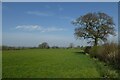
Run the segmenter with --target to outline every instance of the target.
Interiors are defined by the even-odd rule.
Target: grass
[[[2,77],[2,51],[0,49],[0,80]]]
[[[97,78],[101,77],[97,67],[96,68],[96,63],[93,59],[86,55],[82,54],[82,51],[81,54],[79,49],[28,49],[26,50],[15,50],[3,51],[3,70],[2,74],[3,78]]]

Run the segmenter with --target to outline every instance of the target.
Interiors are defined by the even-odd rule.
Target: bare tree
[[[112,17],[111,17],[104,13],[100,13],[101,12],[97,13],[89,13],[85,15],[81,16],[72,22],[75,26],[77,26],[75,29],[75,33],[74,33],[78,40],[78,38],[81,38],[87,39],[89,38],[94,40],[93,43],[94,41],[94,46],[97,46],[98,45],[98,41],[100,40],[105,41],[107,41],[107,37],[110,35],[115,35],[115,31],[114,27],[115,25],[113,21]]]

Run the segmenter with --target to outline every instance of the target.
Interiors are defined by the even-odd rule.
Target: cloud
[[[45,28],[40,31],[44,32],[48,32],[61,31],[65,31],[66,29],[61,28],[49,27],[51,28],[46,28],[45,30]]]
[[[67,30],[63,28],[49,27],[45,28],[41,26],[37,25],[20,25],[22,26],[17,26],[14,28],[18,30],[29,31],[34,31],[47,32],[53,32],[59,31],[63,31]]]
[[[41,26],[35,25],[20,25],[22,26],[17,26],[16,29],[22,30],[26,30],[30,31],[35,30],[41,30]]]
[[[40,16],[44,16],[48,17],[49,16],[53,16],[54,14],[49,12],[45,12],[35,11],[28,11],[27,14],[30,14]]]

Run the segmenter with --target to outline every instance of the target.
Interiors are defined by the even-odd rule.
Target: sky
[[[84,46],[88,45],[86,40],[82,39],[83,40],[76,40],[75,35],[74,37],[74,32],[75,26],[70,22],[81,16],[87,14],[85,13],[94,12],[103,12],[107,14],[112,17],[116,25],[116,31],[117,33],[118,23],[118,3],[116,2],[89,2],[91,3],[87,2],[3,2],[2,7],[2,35],[3,35],[2,39],[3,45],[14,46],[24,46],[28,47],[29,46],[33,46],[31,47],[37,46],[43,42],[47,42],[50,46],[57,46],[64,47],[69,46],[70,43],[74,43],[75,46],[79,45],[80,46]],[[117,38],[115,37],[110,37],[109,41],[110,40],[117,40]]]
[[[0,47],[2,44],[2,15],[0,15]],[[2,14],[2,3],[0,3],[0,14]]]

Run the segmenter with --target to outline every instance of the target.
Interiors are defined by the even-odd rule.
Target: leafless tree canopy
[[[111,35],[115,35],[115,28],[114,30],[115,25],[113,21],[112,17],[111,17],[104,13],[100,13],[101,12],[97,13],[89,13],[83,16],[81,16],[72,22],[75,26],[77,26],[75,29],[75,36],[78,38],[82,38],[87,39],[85,38],[90,38],[94,40],[94,45],[97,46],[98,44],[98,42],[99,40],[106,41],[108,36]]]

